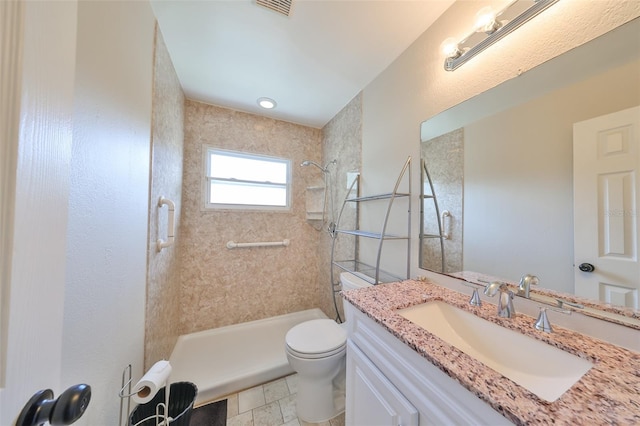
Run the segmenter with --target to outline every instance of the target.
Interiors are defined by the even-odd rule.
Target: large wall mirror
[[[423,198],[420,267],[460,277],[471,271],[517,283],[523,274],[534,274],[540,278],[540,287],[638,309],[640,269],[636,269],[632,284],[617,285],[618,272],[639,259],[640,220],[634,206],[627,203],[639,198],[637,171],[622,174],[617,185],[610,183],[608,199],[621,204],[611,207],[607,225],[600,224],[591,234],[578,227],[582,217],[595,214],[582,205],[574,206],[574,163],[584,150],[577,145],[574,153],[574,124],[635,107],[640,105],[640,17],[589,42],[442,113],[421,124],[421,155],[432,182],[438,205],[437,213],[432,198]],[[587,242],[610,238],[606,226],[621,230],[622,234],[609,250],[621,266],[618,271],[605,273],[597,269],[594,273],[579,271],[580,263],[593,263],[598,259],[581,253]],[[597,143],[604,154],[639,149],[627,146],[627,136],[616,131]],[[429,185],[425,178],[423,185],[429,194]],[[631,110],[633,115],[640,115],[639,110]],[[441,233],[447,236],[441,240],[437,236]]]

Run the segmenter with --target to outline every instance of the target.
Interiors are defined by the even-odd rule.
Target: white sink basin
[[[593,365],[588,361],[538,340],[480,318],[471,313],[440,301],[434,301],[395,311],[400,315],[510,379],[548,402],[553,402],[581,378]]]

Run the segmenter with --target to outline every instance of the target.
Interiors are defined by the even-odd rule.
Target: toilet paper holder
[[[132,391],[133,376],[132,375],[132,367],[130,363],[123,369],[122,376],[122,386],[118,394],[120,400],[119,426],[127,425],[128,421],[128,417],[131,411],[131,400],[133,396],[139,393],[140,389]],[[165,393],[165,401],[158,404],[156,408],[156,415],[145,419],[138,423],[143,423],[154,418],[163,420],[159,424],[167,426],[169,424],[168,405],[169,394],[168,389]],[[164,381],[164,386],[168,388],[168,377]],[[123,421],[123,412],[126,414],[124,424]],[[154,365],[149,371],[153,370],[156,365]],[[157,391],[157,390],[150,396],[153,397]],[[126,412],[123,410],[126,403]],[[167,366],[169,366],[169,373],[171,370],[167,361]],[[143,396],[148,396],[148,393]]]
[[[123,369],[122,376],[122,387],[120,390],[118,395],[121,399],[120,403],[119,422],[119,426],[123,426],[123,421],[122,421],[125,402],[127,407],[126,410],[127,416],[130,411],[131,403],[131,397],[134,393],[131,393],[132,373],[132,367],[130,363]]]

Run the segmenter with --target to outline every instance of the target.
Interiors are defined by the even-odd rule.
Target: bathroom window
[[[205,170],[204,189],[205,209],[242,209],[265,210],[289,210],[290,202],[291,161],[286,159],[254,154],[205,147]]]

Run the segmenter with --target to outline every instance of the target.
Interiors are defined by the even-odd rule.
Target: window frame
[[[291,211],[292,189],[292,160],[287,158],[279,157],[258,153],[224,149],[209,145],[203,145],[202,190],[202,211],[209,211],[231,210],[238,211],[244,210],[249,211],[282,212],[287,212]],[[286,194],[286,205],[282,206],[278,206],[257,204],[233,204],[211,203],[209,198],[211,183],[212,180],[225,181],[224,179],[216,179],[209,176],[211,154],[217,154],[262,161],[270,161],[278,163],[282,163],[286,165],[286,182],[283,184],[277,184],[265,182],[237,180],[239,184],[245,183],[248,184],[269,187],[284,187]]]

